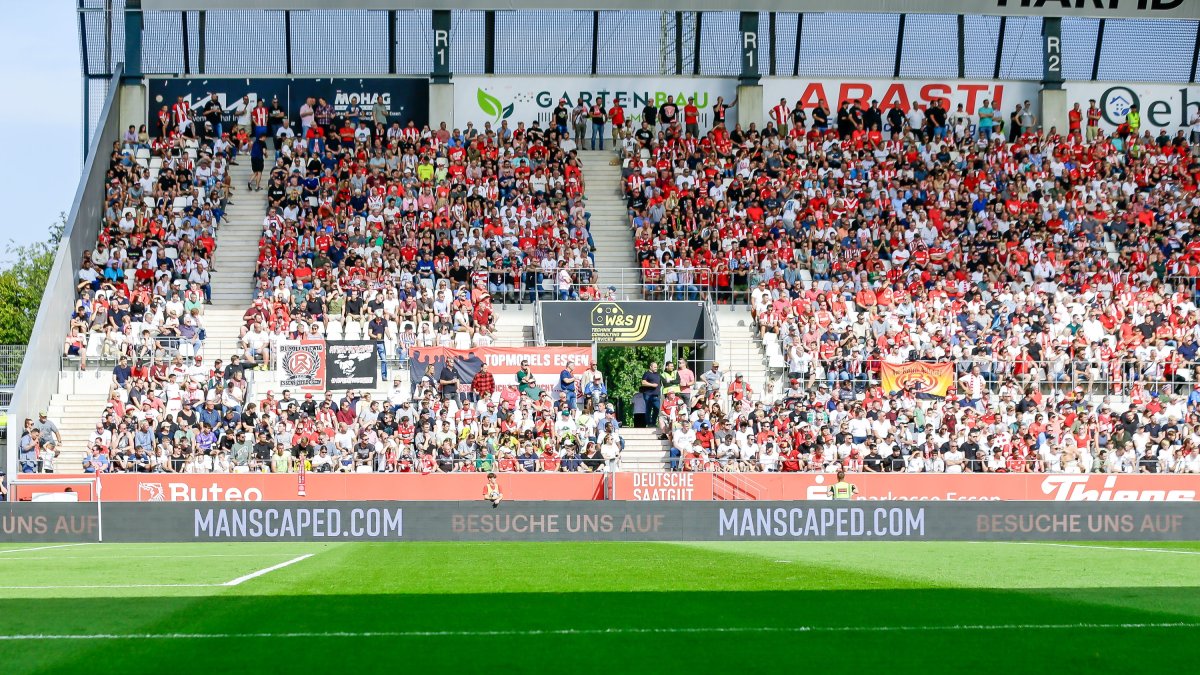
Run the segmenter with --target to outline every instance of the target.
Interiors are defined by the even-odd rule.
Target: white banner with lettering
[[[1176,130],[1187,129],[1200,113],[1200,85],[1149,83],[1083,82],[1069,82],[1064,85],[1067,92],[1068,106],[1078,102],[1083,110],[1087,110],[1090,99],[1095,99],[1102,112],[1101,128],[1111,132],[1123,122],[1132,105],[1139,105],[1142,130],[1148,130],[1155,134],[1165,128],[1172,136]]]
[[[936,98],[948,103],[946,109],[953,113],[961,103],[974,124],[979,107],[987,100],[997,114],[1005,119],[1016,105],[1029,100],[1037,111],[1039,83],[1030,81],[974,81],[947,79],[943,80],[829,79],[795,77],[766,77],[761,80],[763,88],[764,119],[769,119],[770,109],[779,104],[780,98],[785,99],[789,107],[794,107],[798,100],[805,109],[815,108],[823,99],[831,112],[830,121],[834,121],[834,111],[846,100],[860,100],[865,108],[876,99],[884,111],[897,106],[906,111],[915,106],[920,109],[927,108]]]
[[[566,99],[568,109],[573,108],[580,97],[587,104],[602,98],[608,108],[616,101],[624,107],[627,117],[637,122],[646,103],[653,100],[659,107],[670,95],[681,105],[692,96],[701,113],[699,121],[701,128],[706,129],[711,125],[711,109],[720,95],[728,102],[733,102],[736,96],[737,80],[733,78],[679,77],[635,77],[605,76],[594,77],[454,76],[454,126],[463,129],[469,121],[478,129],[489,121],[494,129],[504,120],[514,129],[519,121],[529,124],[536,119],[544,129],[549,124],[552,112],[561,99]],[[737,114],[730,110],[730,120]]]

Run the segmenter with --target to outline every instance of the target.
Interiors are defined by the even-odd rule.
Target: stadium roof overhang
[[[449,3],[426,0],[141,0],[143,10],[364,10],[441,9],[476,10],[663,10],[686,11],[753,11],[874,13],[945,14],[1158,19],[1200,19],[1200,0],[841,0],[833,5],[827,0],[742,0],[733,6],[728,0],[577,0],[565,2],[561,0],[459,0]]]

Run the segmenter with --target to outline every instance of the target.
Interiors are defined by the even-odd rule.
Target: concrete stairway
[[[262,234],[262,223],[267,208],[266,191],[256,192],[248,190],[246,184],[251,174],[249,160],[245,159],[241,165],[231,167],[231,174],[236,191],[233,205],[228,207],[227,217],[218,234],[214,262],[217,271],[212,276],[212,305],[205,307],[204,318],[206,333],[204,356],[207,364],[218,358],[228,363],[232,354],[240,351],[240,332],[243,325],[242,317],[250,304],[253,292],[253,278],[258,252],[258,243]]]
[[[535,320],[534,310],[532,306],[527,305],[521,306],[495,307],[496,327],[494,337],[496,346],[530,346],[535,344],[534,326]]]
[[[207,306],[203,317],[206,333],[203,356],[207,364],[219,359],[228,364],[233,354],[242,352],[240,337],[240,331],[244,324],[242,318],[250,303],[226,303]]]
[[[56,462],[56,473],[81,473],[83,456],[90,453],[87,440],[100,420],[106,404],[111,380],[111,368],[98,371],[67,372],[61,373],[58,392],[53,395],[45,408],[49,419],[58,426],[62,441],[59,447],[60,454]]]
[[[266,191],[254,192],[247,189],[246,184],[251,174],[248,158],[244,158],[240,165],[230,167],[233,184],[235,188],[234,203],[227,208],[226,219],[219,230],[213,264],[217,270],[212,276],[212,299],[215,306],[239,305],[244,311],[249,304],[253,290],[253,277],[267,204]]]
[[[67,395],[57,394],[53,396],[47,409],[49,418],[59,427],[62,443],[55,467],[56,473],[82,473],[82,459],[88,454],[88,439],[101,417],[107,398],[104,393]]]
[[[619,470],[625,472],[648,471],[662,471],[666,470],[669,457],[669,443],[659,439],[656,429],[638,428],[621,428],[621,434],[626,444],[621,453],[619,465]]]
[[[771,382],[765,363],[765,355],[756,335],[748,305],[716,305],[712,307],[716,315],[720,341],[717,348],[717,360],[726,376],[727,382],[731,382],[737,373],[742,373],[757,399],[772,401],[780,394],[777,383]],[[767,391],[770,382],[772,391]]]
[[[619,299],[640,299],[640,277],[634,270],[638,265],[635,254],[626,205],[621,194],[621,167],[612,165],[615,155],[609,151],[580,151],[579,155],[582,161],[588,199],[586,209],[591,214],[590,229],[595,245],[595,264],[598,274],[598,286],[603,292],[610,285],[617,287]]]

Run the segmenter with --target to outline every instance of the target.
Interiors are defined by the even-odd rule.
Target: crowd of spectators
[[[407,384],[396,378],[388,395],[377,400],[367,391],[304,393],[283,390],[254,395],[245,371],[255,366],[235,355],[227,365],[218,360],[213,368],[176,362],[170,366],[136,374],[117,388],[89,439],[89,451],[82,468],[87,473],[130,472],[200,473],[313,472],[591,472],[617,469],[623,441],[613,408],[587,400],[581,408],[571,408],[565,394],[530,388],[527,396],[515,385],[497,386],[486,368],[465,388],[446,380],[421,382],[414,396]],[[603,382],[598,371],[588,371],[579,376],[595,383]]]
[[[257,295],[270,296],[296,288],[368,292],[394,290],[399,303],[423,304],[424,319],[451,317],[448,306],[460,297],[491,295],[498,302],[530,301],[556,294],[560,272],[570,276],[570,288],[588,285],[577,278],[593,276],[592,247],[584,201],[584,180],[577,154],[552,130],[503,123],[497,128],[449,130],[443,122],[437,129],[376,125],[349,118],[338,129],[337,117],[330,126],[309,125],[300,137],[283,126],[277,135],[274,165],[269,170],[268,203],[256,282]],[[405,309],[410,319],[421,319],[414,308]]]
[[[1194,387],[1200,323],[1194,296],[1200,256],[1197,161],[1187,138],[1140,129],[1136,110],[1115,134],[1099,132],[1099,109],[1075,107],[1067,130],[1040,128],[1028,102],[1016,106],[1005,122],[986,100],[974,116],[935,103],[923,109],[879,109],[874,102],[846,101],[835,111],[780,102],[764,128],[719,125],[701,139],[688,134],[677,118],[646,107],[640,128],[622,143],[627,199],[639,257],[645,268],[712,269],[707,288],[720,300],[750,303],[758,333],[784,375],[783,401],[753,395],[696,401],[670,428],[674,468],[795,470],[860,469],[872,446],[900,454],[906,471],[1195,471],[1200,385]],[[881,365],[914,361],[953,362],[957,373],[954,391],[944,400],[920,400],[911,393],[881,391]],[[644,280],[648,289],[662,282],[652,271]]]
[[[571,139],[557,130],[522,123],[449,130],[444,122],[435,129],[386,122],[386,116],[317,116],[297,129],[283,120],[270,139],[265,134],[250,141],[247,151],[255,162],[266,163],[267,187],[251,184],[249,189],[265,189],[268,202],[255,277],[254,305],[245,314],[245,358],[268,363],[270,346],[283,336],[375,340],[385,365],[390,359],[404,363],[412,346],[480,347],[494,344],[494,303],[534,302],[542,298],[599,298],[581,165]],[[326,101],[309,99],[300,109],[300,119],[327,107]]]
[[[768,396],[714,365],[698,378],[684,363],[646,369],[639,393],[642,421],[670,441],[670,469],[715,471],[1098,472],[1200,472],[1200,390],[1195,371],[1200,325],[1194,294],[1200,265],[1195,154],[1187,138],[1141,130],[1137,117],[1112,134],[1099,132],[1096,108],[1072,111],[1068,130],[1042,129],[1026,102],[1005,119],[986,102],[972,114],[935,105],[908,111],[848,100],[835,110],[780,104],[764,128],[725,126],[725,103],[713,107],[714,128],[702,136],[694,126],[694,105],[669,102],[614,130],[645,293],[658,298],[711,293],[718,301],[748,303],[767,352],[780,356],[783,387]],[[389,358],[421,343],[468,347],[490,344],[492,302],[532,301],[540,297],[598,297],[576,144],[557,110],[550,128],[422,129],[335,116],[322,125],[302,109],[300,129],[282,123],[271,138],[242,136],[241,152],[266,165],[269,204],[241,355],[229,365],[187,367],[188,353],[169,363],[132,364],[93,440],[108,470],[293,470],[299,462],[313,471],[592,470],[617,467],[622,441],[614,415],[582,390],[595,373],[587,373],[558,400],[540,388],[446,391],[444,383],[424,382],[380,402],[356,393],[256,398],[248,395],[244,370],[267,364],[273,339],[308,335],[372,338]],[[883,363],[951,361],[958,375],[948,397],[935,399],[880,387]]]
[[[76,279],[77,296],[64,346],[64,355],[79,359],[79,367],[86,370],[89,357],[111,363],[123,355],[143,364],[157,354],[176,353],[188,356],[202,352],[204,336],[204,307],[211,302],[211,273],[217,232],[235,190],[228,172],[237,155],[238,145],[227,137],[181,132],[177,125],[168,125],[162,135],[151,139],[144,124],[140,130],[130,126],[110,151],[103,212],[95,248],[83,256]]]
[[[616,433],[598,435],[606,417],[604,407],[562,412],[547,399],[531,399],[512,387],[501,387],[468,401],[441,397],[441,382],[432,398],[397,385],[388,401],[370,401],[370,393],[304,395],[306,399],[255,395],[251,370],[272,368],[272,350],[283,338],[371,339],[379,344],[385,377],[389,360],[405,361],[412,346],[478,347],[493,344],[495,323],[492,302],[529,302],[545,297],[598,297],[581,171],[571,138],[537,125],[455,130],[391,126],[374,114],[326,115],[328,103],[313,98],[301,104],[298,127],[283,117],[261,129],[231,128],[239,154],[250,159],[252,176],[246,191],[265,190],[268,204],[253,283],[254,299],[245,313],[240,347],[230,360],[209,365],[199,352],[180,350],[163,358],[135,350],[118,352],[110,400],[90,440],[85,471],[284,471],[306,460],[311,470],[571,470],[592,471],[615,462]],[[212,123],[175,121],[169,109],[161,115],[167,132],[208,147]],[[436,456],[446,440],[443,423],[451,424],[453,463],[422,464],[424,455]],[[526,448],[537,452],[537,465],[528,462]]]

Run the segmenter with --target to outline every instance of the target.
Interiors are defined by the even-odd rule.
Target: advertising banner
[[[858,486],[858,500],[915,501],[1178,501],[1195,502],[1200,494],[1200,475],[1092,474],[952,474],[856,473],[848,475],[848,481]],[[679,501],[740,500],[828,500],[828,489],[837,479],[830,473],[748,473],[622,472],[614,475],[612,498],[620,500]]]
[[[765,77],[760,80],[763,87],[764,119],[769,119],[769,111],[783,98],[792,107],[799,100],[805,109],[815,108],[822,99],[834,112],[844,101],[861,100],[864,108],[876,99],[883,111],[899,106],[906,111],[915,106],[920,109],[927,108],[936,98],[943,101],[947,110],[953,113],[961,103],[966,113],[972,117],[971,124],[977,123],[978,110],[986,99],[998,114],[1005,116],[1019,103],[1029,99],[1036,112],[1038,105],[1039,84],[1035,82],[1010,81],[919,80],[791,78],[787,77]]]
[[[494,129],[504,120],[514,129],[519,121],[529,125],[536,119],[544,129],[550,124],[553,111],[561,99],[566,99],[568,108],[573,108],[579,98],[587,105],[602,98],[607,110],[615,101],[625,109],[627,119],[633,120],[635,127],[640,126],[641,112],[648,101],[660,107],[670,95],[682,107],[690,96],[700,110],[699,126],[704,129],[711,127],[712,107],[721,96],[728,105],[736,101],[737,78],[600,76],[596,77],[521,77],[461,76],[454,77],[454,126],[463,129],[469,121],[479,128],[489,121]],[[729,115],[736,117],[736,110],[730,110]]]
[[[391,474],[333,474],[308,472],[304,476],[304,495],[299,494],[299,474],[107,474],[101,475],[102,501],[160,502],[183,501],[286,501],[303,497],[316,501],[379,500],[470,500],[480,497],[486,478],[476,473],[428,474],[405,473]],[[501,483],[506,498],[521,500],[591,500],[604,498],[602,476],[598,474],[536,473],[502,474]],[[63,491],[70,486],[48,484],[44,492]]]
[[[1200,539],[1200,507],[1194,504],[1101,503],[1097,504],[894,502],[708,502],[704,503],[564,502],[508,502],[497,509],[480,499],[455,502],[317,502],[237,503],[103,504],[100,514],[85,504],[47,506],[32,504],[0,505],[0,542],[93,541],[119,542],[345,541],[934,541],[1192,541]]]
[[[549,301],[541,303],[544,340],[549,342],[608,343],[626,344],[633,343],[662,343],[670,341],[702,341],[710,338],[705,304],[701,302],[659,302],[643,301],[609,302]]]
[[[1067,93],[1068,107],[1078,102],[1084,112],[1089,108],[1089,99],[1095,99],[1102,113],[1100,127],[1110,133],[1123,123],[1132,105],[1137,105],[1141,114],[1142,129],[1157,134],[1160,129],[1165,129],[1172,136],[1180,129],[1187,130],[1200,113],[1200,85],[1183,85],[1144,83],[1083,82],[1069,82],[1064,85]]]
[[[445,367],[454,367],[461,382],[467,387],[472,383],[482,364],[486,363],[498,386],[513,386],[517,385],[516,376],[523,362],[528,362],[530,371],[539,384],[547,387],[557,385],[561,371],[569,364],[575,364],[579,375],[592,363],[591,347],[487,347],[463,350],[440,347],[417,347],[410,351],[410,379],[414,387],[426,376],[438,382]]]
[[[378,382],[379,366],[377,346],[373,341],[326,341],[325,366],[328,389],[335,390],[362,389],[376,389]]]
[[[90,503],[0,502],[0,542],[58,543],[97,542],[100,517],[96,504]]]
[[[929,398],[945,398],[954,383],[954,364],[949,362],[930,363],[914,362],[895,364],[884,362],[881,367],[882,390],[889,394],[912,388],[917,396]]]
[[[280,388],[307,391],[324,391],[326,384],[326,343],[321,340],[304,340],[302,341],[280,341],[278,351],[278,369],[282,375]]]
[[[429,83],[426,78],[375,77],[367,78],[290,78],[270,77],[248,78],[155,78],[148,78],[149,116],[149,131],[152,137],[160,134],[158,112],[162,106],[172,106],[180,96],[198,113],[215,96],[225,111],[222,121],[227,130],[234,122],[234,109],[247,95],[251,106],[257,105],[258,100],[265,100],[269,106],[272,98],[277,97],[292,123],[298,125],[300,108],[308,97],[323,99],[332,104],[337,115],[344,115],[352,105],[358,105],[364,115],[369,115],[377,100],[389,109],[388,121],[405,125],[412,119],[420,129],[428,122]]]

